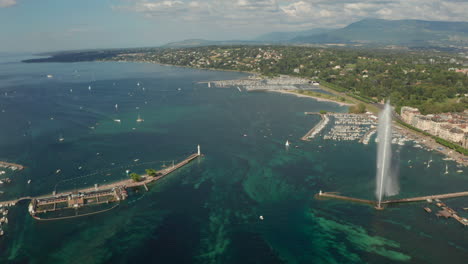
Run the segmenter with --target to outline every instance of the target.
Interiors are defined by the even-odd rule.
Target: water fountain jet
[[[377,168],[376,183],[376,194],[378,201],[376,209],[383,209],[381,205],[382,199],[385,196],[390,196],[394,195],[398,193],[398,188],[396,180],[396,175],[392,173],[391,166],[391,158],[392,154],[391,150],[392,128],[392,118],[391,114],[392,109],[388,101],[385,105],[384,110],[379,114],[378,137]]]

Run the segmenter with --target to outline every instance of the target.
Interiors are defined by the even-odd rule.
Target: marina
[[[324,139],[339,141],[347,141],[360,140],[376,126],[376,119],[371,117],[373,115],[365,114],[329,114],[333,119],[333,126],[329,132],[324,136]]]
[[[308,80],[303,78],[293,77],[285,75],[280,75],[279,77],[271,78],[263,78],[257,75],[252,75],[247,78],[243,79],[233,80],[223,80],[208,82],[198,82],[201,84],[207,83],[209,88],[211,88],[211,82],[216,87],[222,88],[231,87],[238,87],[240,90],[239,86],[244,87],[247,91],[266,90],[295,90],[299,88],[299,86],[306,85],[312,85],[312,82]]]

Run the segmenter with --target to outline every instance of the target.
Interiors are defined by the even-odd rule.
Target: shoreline
[[[393,125],[398,131],[400,133],[414,140],[418,141],[419,144],[423,145],[430,151],[434,151],[439,153],[446,157],[453,159],[453,161],[465,167],[468,167],[468,160],[463,160],[466,156],[454,150],[442,145],[438,143],[432,138],[428,136],[421,134],[395,122],[394,121]],[[437,148],[443,148],[441,150]]]
[[[274,92],[283,94],[287,94],[294,95],[298,97],[305,97],[309,98],[314,99],[320,102],[329,102],[337,104],[340,106],[352,106],[353,104],[335,101],[335,100],[325,98],[314,96],[309,95],[301,94],[294,92],[286,90],[276,90],[268,89],[270,90],[265,90],[269,92]]]
[[[466,156],[436,142],[431,138],[420,134],[404,126],[399,126],[401,130],[406,132],[406,134],[411,134],[411,137],[415,138],[429,149],[440,153],[447,157],[452,158],[457,163],[466,167],[468,166],[468,162],[463,159]],[[169,64],[154,62],[133,60],[109,60],[94,60],[94,62],[115,62],[138,63],[159,64],[157,65],[165,66],[187,68],[195,70],[234,72],[252,75],[258,75],[264,78],[272,79],[274,77],[264,76],[257,72],[249,71],[244,71],[228,69],[222,69],[199,67],[195,67],[184,65]],[[320,102],[328,102],[337,104],[340,106],[351,106],[356,104],[341,102],[321,97],[303,94],[287,90],[277,89],[279,90],[270,89],[266,89],[263,91],[294,95],[298,97],[306,97],[314,99]],[[345,94],[336,91],[325,86],[324,87],[320,86],[320,89],[330,92],[335,95],[346,96]],[[375,109],[373,110],[369,109],[370,104],[363,102],[368,107],[368,111],[373,111],[376,115],[375,110],[380,111],[380,109]],[[305,80],[309,80],[308,78],[292,76],[285,74],[285,76],[304,79]],[[443,150],[436,149],[439,147],[443,148]],[[357,102],[361,102],[358,99]]]

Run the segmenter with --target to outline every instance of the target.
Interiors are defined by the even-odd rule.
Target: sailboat
[[[118,110],[118,104],[115,104],[115,109]]]
[[[444,174],[448,174],[448,165],[446,163],[446,167],[445,172]]]
[[[211,84],[212,83],[208,82],[208,88],[211,88]]]
[[[88,90],[91,91],[91,86],[88,86]]]
[[[290,144],[288,140],[287,140],[285,144],[285,145],[287,148]]]
[[[139,114],[138,117],[136,121],[139,122],[143,122],[144,121],[140,116]]]
[[[427,168],[429,168],[432,161],[433,161],[431,158],[427,163]]]

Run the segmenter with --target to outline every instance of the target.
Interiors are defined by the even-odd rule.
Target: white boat
[[[448,174],[448,165],[446,163],[446,167],[445,172],[444,174]]]
[[[73,89],[70,89],[71,94],[73,91]]]
[[[137,86],[140,86],[140,84],[141,83],[137,82]]]
[[[53,78],[53,75],[52,74],[48,74],[47,77],[48,78]]]
[[[138,117],[136,121],[139,122],[139,123],[144,121],[140,116],[139,114]]]
[[[183,89],[179,88],[176,90],[180,91]]]
[[[28,179],[27,184],[30,184],[31,182],[31,180],[29,180]]]
[[[208,88],[211,88],[211,84],[212,83],[208,82]]]
[[[59,142],[63,142],[64,141],[64,137],[60,135],[59,139],[58,140]]]
[[[464,171],[462,170],[457,170],[457,173],[462,173]]]
[[[121,120],[119,119],[114,119],[114,122],[121,123]]]
[[[115,109],[118,110],[118,104],[115,104]]]
[[[237,87],[238,91],[241,92],[243,91],[239,88],[241,87]]]
[[[433,161],[431,158],[427,163],[427,168],[429,168],[432,161]]]
[[[289,146],[290,144],[288,140],[287,140],[285,144],[285,146]]]
[[[259,218],[260,220],[264,220],[264,219],[263,215],[260,215]]]
[[[57,169],[56,171],[56,175],[57,174],[61,172],[61,169]]]

